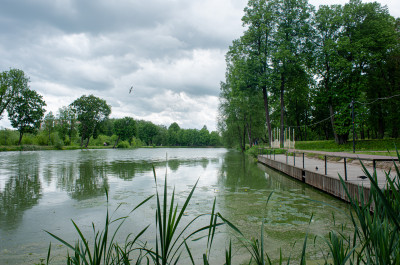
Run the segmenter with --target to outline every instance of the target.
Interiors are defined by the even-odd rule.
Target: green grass
[[[326,141],[296,141],[295,145],[296,149],[303,150],[309,150],[328,151],[337,152],[341,151],[352,152],[353,150],[353,141],[348,141],[345,145],[340,145],[336,144],[334,140],[328,140]],[[400,139],[384,139],[380,140],[355,140],[356,152],[375,151],[380,151],[395,150],[395,146],[400,146]]]

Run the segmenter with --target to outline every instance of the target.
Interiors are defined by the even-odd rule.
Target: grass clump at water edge
[[[147,243],[140,240],[142,236],[149,226],[147,226],[136,235],[128,235],[124,243],[120,244],[115,241],[116,235],[128,216],[112,219],[107,212],[105,225],[102,231],[98,231],[93,224],[94,241],[92,247],[75,222],[73,224],[79,236],[78,242],[74,245],[65,241],[51,232],[46,232],[69,248],[73,254],[67,256],[67,264],[164,264],[196,264],[189,245],[189,241],[200,239],[193,237],[201,232],[208,233],[199,238],[207,237],[207,244],[201,260],[201,264],[209,264],[210,253],[213,249],[213,242],[218,226],[227,225],[233,232],[246,249],[251,258],[248,264],[307,264],[306,251],[308,233],[306,234],[300,258],[296,262],[289,257],[282,257],[282,251],[278,261],[271,261],[264,245],[264,218],[261,223],[260,238],[248,240],[245,236],[237,227],[215,210],[215,200],[210,214],[202,214],[189,221],[186,226],[182,226],[182,219],[198,183],[193,187],[180,210],[175,200],[175,189],[169,200],[167,194],[167,176],[165,179],[162,197],[156,187],[156,194],[147,198],[132,210],[131,214],[155,196],[156,200],[156,235],[155,246],[151,246]],[[387,183],[385,189],[380,189],[377,183],[376,171],[371,173],[362,165],[365,173],[371,183],[370,193],[365,196],[360,187],[360,198],[351,198],[345,182],[341,179],[342,185],[350,200],[351,211],[349,217],[354,227],[353,233],[349,236],[344,233],[331,231],[325,241],[329,251],[323,252],[324,264],[400,264],[400,200],[400,171],[396,164],[394,177],[390,172],[386,173]],[[192,226],[199,218],[208,215],[210,216],[210,222],[206,225],[193,231]],[[231,241],[225,251],[225,264],[234,264],[234,259]],[[51,248],[50,244],[46,264],[51,264],[50,254]],[[110,234],[110,225],[116,225],[115,233]],[[157,177],[153,168],[155,182],[157,188]],[[371,213],[372,207],[376,213]],[[184,251],[186,256],[182,258]],[[398,151],[396,155],[400,158]]]

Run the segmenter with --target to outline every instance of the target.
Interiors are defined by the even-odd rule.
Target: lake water
[[[167,177],[169,194],[174,189],[180,206],[198,179],[198,184],[184,217],[184,223],[203,213],[210,213],[215,197],[217,210],[240,229],[248,238],[259,237],[262,219],[266,218],[264,229],[266,251],[274,258],[278,258],[281,248],[284,257],[291,256],[294,261],[301,251],[305,235],[309,231],[308,260],[322,260],[321,248],[326,250],[322,237],[326,237],[330,230],[349,224],[350,220],[345,216],[348,206],[344,203],[261,165],[255,163],[239,152],[222,149],[163,148],[159,149],[146,148],[131,150],[93,150],[14,152],[0,152],[0,264],[29,264],[38,263],[40,259],[46,257],[49,242],[52,242],[52,264],[65,264],[66,248],[48,235],[44,230],[51,232],[72,243],[78,238],[71,221],[74,220],[88,238],[92,235],[92,221],[99,229],[104,223],[107,205],[111,214],[120,205],[114,216],[125,216],[139,203],[149,196],[155,193],[156,188],[153,173],[154,166],[158,181],[157,189],[162,192],[165,175]],[[136,233],[149,224],[149,229],[143,237],[151,246],[155,240],[155,218],[156,202],[154,198],[131,215],[120,231],[118,241],[122,242],[127,234]],[[232,237],[233,241],[235,265],[250,259],[248,254],[235,238],[235,234],[227,227],[220,227],[211,255],[211,260],[216,264],[222,264],[225,248]],[[198,261],[206,247],[206,238],[195,242],[189,242]],[[210,221],[207,218],[194,225],[194,230]],[[272,191],[273,194],[267,206],[267,199]],[[105,187],[109,198],[107,203]]]

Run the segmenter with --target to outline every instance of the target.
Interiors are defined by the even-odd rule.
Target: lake
[[[274,258],[278,258],[281,248],[284,257],[291,256],[294,261],[301,251],[306,233],[310,239],[307,247],[308,259],[317,261],[323,258],[320,248],[326,249],[322,239],[333,229],[339,229],[342,225],[349,226],[351,222],[345,214],[348,208],[345,203],[270,169],[258,164],[239,152],[220,148],[142,148],[131,150],[82,150],[62,151],[0,152],[0,264],[33,264],[46,257],[48,246],[52,242],[52,264],[65,264],[66,248],[47,234],[44,230],[51,232],[72,243],[78,238],[71,220],[75,221],[86,236],[92,237],[92,222],[99,228],[103,227],[108,205],[111,214],[120,206],[114,214],[115,218],[127,215],[139,203],[155,193],[156,187],[153,174],[153,166],[156,172],[158,191],[162,193],[165,176],[168,182],[168,193],[175,189],[176,198],[181,206],[198,179],[198,184],[184,217],[183,224],[203,213],[210,213],[215,197],[216,210],[238,227],[248,238],[260,236],[262,219],[266,218],[264,229],[266,251]],[[118,241],[123,242],[128,233],[137,233],[150,223],[149,229],[142,238],[152,245],[155,241],[155,222],[156,200],[153,198],[129,217],[120,231]],[[224,251],[229,244],[229,239],[233,239],[235,265],[249,260],[249,255],[237,240],[235,233],[225,226],[220,226],[211,253],[211,260],[216,264],[223,264]],[[207,238],[189,243],[198,261],[206,249]],[[198,220],[193,229],[206,225],[209,217]],[[268,205],[266,199],[273,192]],[[108,192],[108,202],[106,196],[106,188]]]

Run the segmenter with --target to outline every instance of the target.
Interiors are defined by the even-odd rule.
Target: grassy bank
[[[53,150],[68,150],[89,149],[110,149],[113,147],[111,146],[90,146],[87,148],[83,148],[79,146],[62,146],[62,147],[50,145],[51,146],[39,145],[23,145],[19,146],[17,145],[13,145],[11,146],[0,146],[0,152],[13,151],[32,151]]]
[[[328,152],[353,152],[353,142],[349,140],[346,144],[340,145],[336,144],[334,140],[328,140],[326,141],[296,141],[295,145],[296,149],[303,150],[330,151]],[[381,151],[385,151],[389,150],[394,151],[396,146],[399,147],[400,145],[400,139],[383,139],[379,140],[356,140],[355,142],[356,152]]]
[[[113,149],[113,146],[99,146],[97,145],[89,146],[86,148],[75,145],[67,146],[61,146],[49,145],[51,146],[43,145],[22,145],[20,146],[16,145],[12,145],[10,146],[0,146],[0,152],[15,151],[31,151],[54,150],[63,150],[96,149]],[[125,147],[116,147],[119,149],[127,149],[148,148],[223,148],[223,146],[133,146],[129,146]]]

